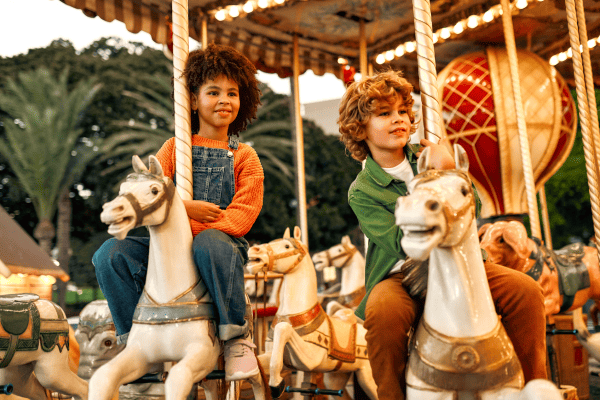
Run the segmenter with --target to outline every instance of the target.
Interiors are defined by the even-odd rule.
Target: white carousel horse
[[[418,260],[429,259],[428,287],[423,314],[416,331],[407,369],[407,399],[432,400],[468,399],[495,400],[537,399],[558,400],[562,398],[559,391],[549,380],[532,380],[523,388],[524,381],[521,367],[513,347],[496,313],[487,280],[480,249],[475,218],[474,195],[468,174],[468,159],[462,147],[454,145],[456,170],[442,171],[430,169],[428,164],[429,148],[425,149],[418,162],[419,174],[409,184],[409,195],[398,199],[396,207],[396,223],[403,229],[402,247],[409,257]]]
[[[281,372],[284,368],[308,372],[347,372],[346,381],[354,371],[360,385],[371,399],[377,399],[375,384],[366,351],[365,330],[361,324],[349,323],[328,316],[318,302],[316,272],[306,246],[300,241],[301,235],[300,229],[296,227],[292,238],[288,227],[282,239],[277,239],[266,244],[252,246],[249,251],[249,262],[246,267],[253,274],[265,269],[283,274],[280,304],[267,343],[267,351],[258,357],[262,365],[269,365],[270,385],[277,393],[283,383]]]
[[[341,280],[341,288],[337,300],[333,300],[327,303],[326,309],[327,315],[333,315],[339,310],[345,308],[356,309],[366,294],[365,285],[365,259],[351,241],[347,235],[342,238],[341,243],[334,246],[326,250],[316,253],[311,257],[317,271],[322,271],[327,267],[335,267],[341,269],[342,273]]]
[[[51,301],[40,299],[37,294],[26,294],[6,295],[0,296],[0,381],[0,385],[12,384],[16,395],[34,400],[47,400],[45,389],[73,396],[78,400],[87,400],[88,386],[86,381],[78,377],[69,367],[69,325],[64,312],[60,307]]]
[[[148,270],[144,290],[135,312],[133,324],[125,349],[114,358],[96,371],[90,380],[89,391],[89,400],[110,400],[120,385],[140,378],[158,364],[176,360],[165,381],[165,397],[169,400],[184,400],[190,392],[194,383],[201,381],[208,400],[216,399],[217,382],[213,380],[202,380],[216,367],[222,345],[216,336],[213,303],[200,277],[192,257],[192,235],[189,226],[187,214],[183,203],[170,179],[164,176],[159,161],[151,155],[149,171],[138,156],[133,156],[134,171],[121,186],[119,196],[103,206],[101,220],[109,225],[108,232],[119,239],[124,239],[130,230],[138,226],[147,226],[150,234],[150,244]],[[260,374],[251,379],[256,398],[264,398],[265,393]]]

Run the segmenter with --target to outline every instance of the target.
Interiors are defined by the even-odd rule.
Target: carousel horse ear
[[[152,155],[150,155],[149,159],[150,173],[161,177],[163,176],[163,172],[162,167],[160,163],[156,157]]]
[[[457,169],[464,170],[462,171],[468,172],[469,167],[469,163],[468,156],[466,152],[462,146],[458,144],[454,144],[454,153],[456,168]]]
[[[346,236],[343,236],[341,243],[345,245],[349,245],[348,246],[352,244],[350,239],[348,235],[344,235]]]
[[[430,149],[429,147],[425,147],[422,151],[419,157],[417,165],[417,169],[418,173],[420,173],[426,171],[429,164],[428,159],[429,159]]]
[[[147,167],[144,164],[138,155],[133,155],[132,159],[132,163],[134,171],[134,172],[138,173],[146,171],[148,171]]]
[[[484,235],[487,230],[492,224],[490,223],[485,223],[479,228],[478,233],[479,240],[481,241]]]
[[[297,226],[295,226],[294,231],[294,237],[296,240],[300,240],[301,238],[301,229]]]
[[[523,224],[517,221],[510,221],[505,224],[502,234],[502,238],[504,239],[505,243],[509,245],[515,252],[520,258],[525,258],[529,257],[530,253],[528,245],[529,237],[527,236],[527,232]]]
[[[290,237],[290,230],[288,226],[285,231],[283,237],[285,239],[289,239]]]

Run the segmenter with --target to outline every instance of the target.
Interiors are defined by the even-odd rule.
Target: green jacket
[[[407,187],[404,181],[394,179],[379,166],[369,154],[366,161],[364,169],[359,173],[349,189],[348,198],[349,204],[357,217],[362,231],[369,241],[366,257],[365,285],[366,289],[366,295],[355,312],[358,317],[364,319],[365,305],[370,292],[374,286],[385,278],[389,272],[398,261],[406,257],[400,242],[403,235],[402,231],[396,223],[394,214],[396,202],[399,196],[407,196]],[[407,145],[404,150],[415,175],[417,175],[417,158]],[[478,216],[481,205],[475,190],[476,213]]]
[[[366,289],[366,295],[356,310],[356,315],[363,319],[367,299],[373,287],[378,283],[383,280],[398,260],[407,258],[400,243],[403,233],[395,221],[394,211],[398,197],[407,195],[407,187],[404,181],[394,179],[379,166],[369,154],[366,161],[364,169],[359,173],[349,189],[348,198],[349,204],[357,217],[362,231],[368,239],[368,247],[366,257],[365,285]],[[406,145],[405,153],[415,175],[417,175],[416,156]]]

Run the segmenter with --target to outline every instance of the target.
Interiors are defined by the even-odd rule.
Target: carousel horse
[[[87,400],[88,386],[86,381],[78,377],[69,367],[69,325],[63,310],[53,302],[41,299],[34,293],[4,295],[0,296],[0,385],[12,384],[16,395],[34,400],[47,400],[46,389],[72,396],[79,400]]]
[[[283,274],[280,304],[266,344],[267,351],[258,357],[261,364],[269,366],[270,379],[269,384],[275,397],[281,394],[283,382],[281,373],[284,368],[306,372],[347,373],[342,389],[353,371],[361,387],[371,399],[377,399],[376,388],[366,350],[365,330],[362,324],[350,323],[328,316],[318,301],[316,272],[306,246],[300,241],[301,235],[300,229],[296,227],[292,238],[288,227],[282,239],[277,239],[268,243],[254,246],[249,249],[247,268],[252,275],[262,270],[274,271]]]
[[[133,323],[125,349],[114,358],[97,370],[90,379],[89,396],[90,400],[110,400],[121,384],[136,380],[165,362],[175,361],[164,383],[166,400],[184,400],[190,392],[194,383],[201,382],[208,400],[216,399],[218,382],[204,379],[216,366],[223,346],[216,335],[214,305],[194,263],[192,255],[192,230],[180,228],[189,225],[187,214],[183,203],[171,179],[165,177],[157,158],[150,155],[150,170],[145,166],[138,156],[134,156],[132,162],[134,171],[121,186],[119,196],[104,205],[100,220],[109,225],[108,232],[118,239],[124,239],[130,230],[138,226],[147,226],[150,234],[150,249],[147,276],[143,292],[134,314]],[[261,377],[258,373],[251,381],[256,398],[263,399],[265,395]]]
[[[493,399],[531,399],[558,400],[563,397],[553,383],[546,380],[532,380],[523,388],[524,378],[518,358],[496,312],[487,281],[476,228],[474,194],[468,174],[468,158],[462,146],[454,145],[456,170],[434,170],[429,167],[429,148],[425,148],[418,161],[418,174],[409,184],[409,195],[398,199],[395,212],[396,222],[403,231],[402,246],[407,255],[416,260],[429,259],[428,286],[423,313],[414,336],[406,372],[408,400]]]
[[[492,224],[485,224],[479,229],[480,245],[488,254],[490,261],[525,273],[540,283],[544,296],[546,315],[553,315],[560,312],[573,311],[574,328],[578,330],[577,338],[595,359],[600,360],[600,334],[590,334],[583,319],[581,308],[589,299],[600,302],[600,272],[597,248],[578,243],[572,244],[557,251],[551,251],[535,238],[529,238],[523,224],[518,221],[498,221]]]
[[[322,271],[327,267],[333,267],[341,269],[342,273],[341,280],[341,286],[337,300],[330,301],[325,308],[328,315],[333,315],[339,310],[345,308],[356,309],[366,294],[365,286],[365,259],[351,241],[347,235],[342,238],[341,243],[334,246],[324,251],[316,253],[311,257],[317,271]]]

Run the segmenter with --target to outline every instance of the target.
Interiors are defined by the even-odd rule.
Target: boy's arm
[[[192,228],[197,227],[203,229],[217,229],[235,237],[241,237],[248,233],[258,216],[262,208],[264,189],[263,183],[264,179],[264,173],[259,159],[254,150],[250,148],[250,150],[236,168],[236,192],[229,206],[219,214],[221,215],[213,222],[201,223],[192,219]]]
[[[396,204],[385,205],[375,201],[363,192],[359,191],[354,191],[349,198],[349,204],[357,217],[362,231],[370,241],[372,241],[378,246],[397,259],[405,258],[406,256],[402,249],[400,241],[403,235],[401,230],[397,224],[396,226],[394,213],[389,211],[388,208],[394,209]]]

